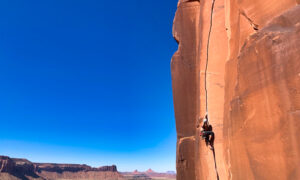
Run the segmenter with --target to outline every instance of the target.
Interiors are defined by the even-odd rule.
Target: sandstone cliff
[[[282,1],[270,0],[255,0],[251,1],[241,0],[179,0],[173,27],[173,35],[178,43],[178,51],[174,54],[171,64],[174,103],[177,131],[177,180],[218,179],[252,179],[300,179],[300,142],[297,133],[300,129],[300,4],[300,0],[286,0]],[[199,126],[206,111],[208,111],[210,122],[214,129],[216,135],[215,146],[215,152],[211,151],[199,137]]]

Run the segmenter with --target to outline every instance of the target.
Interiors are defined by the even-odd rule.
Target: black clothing
[[[213,148],[214,143],[215,135],[214,137],[214,132],[212,130],[212,126],[210,125],[206,125],[208,126],[203,125],[202,128],[203,129],[202,134],[202,136],[205,140],[207,146],[208,144],[212,146]]]
[[[202,129],[205,131],[212,131],[212,126],[210,125],[205,126],[203,123]]]

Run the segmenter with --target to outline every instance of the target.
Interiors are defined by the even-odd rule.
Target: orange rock
[[[300,147],[296,132],[300,130],[300,124],[296,121],[300,114],[299,108],[300,104],[300,60],[300,12],[299,1],[291,0],[281,1],[269,0],[237,1],[233,0],[195,1],[181,0],[178,4],[178,9],[175,16],[173,31],[174,38],[179,42],[178,50],[174,55],[171,63],[174,103],[177,132],[177,180],[217,179],[217,175],[222,179],[300,179],[300,160],[298,156]],[[215,143],[215,154],[208,148],[199,136],[202,119],[206,111],[207,105],[210,123],[213,127],[216,136]]]
[[[199,64],[198,60],[199,54],[197,50],[199,47],[200,39],[199,35],[200,27],[199,25],[200,5],[199,1],[179,1],[177,13],[176,12],[173,28],[173,33],[174,37],[179,43],[178,50],[174,55],[172,59],[171,66],[173,86],[174,106],[176,119],[177,135],[178,139],[177,144],[177,179],[188,179],[193,180],[196,176],[194,153],[196,149],[195,138],[196,131],[195,124],[196,120],[199,116],[199,101],[196,100],[199,98]]]

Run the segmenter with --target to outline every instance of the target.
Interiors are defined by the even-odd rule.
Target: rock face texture
[[[43,179],[51,180],[61,180],[59,179],[68,180],[66,179],[73,180],[94,180],[98,179],[105,180],[124,180],[123,176],[117,171],[117,167],[115,165],[109,166],[105,166],[97,168],[93,168],[89,166],[85,165],[73,164],[63,164],[41,163],[33,163],[25,159],[10,158],[5,156],[0,156],[0,180],[45,180]]]
[[[273,0],[255,0],[251,1],[241,0],[179,0],[173,26],[173,35],[178,43],[178,51],[174,54],[171,64],[174,103],[177,131],[177,180],[223,179],[300,179],[300,139],[297,134],[300,130],[300,8],[300,1],[294,0],[277,1]],[[199,136],[202,120],[206,112],[208,112],[209,122],[212,126],[216,136],[215,143],[215,151],[211,151]]]

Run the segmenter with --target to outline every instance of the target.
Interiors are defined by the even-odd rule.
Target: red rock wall
[[[173,87],[174,105],[178,138],[177,145],[177,180],[217,179],[217,173],[221,179],[299,179],[300,165],[299,152],[300,148],[299,139],[296,133],[300,131],[300,112],[299,108],[300,102],[300,52],[300,14],[299,1],[293,0],[278,1],[272,0],[255,0],[251,1],[241,0],[210,0],[196,1],[180,0],[174,21],[173,32],[174,38],[179,42],[178,51],[174,54],[171,64]],[[212,151],[207,148],[199,136],[199,126],[206,111],[205,72],[206,72],[207,103],[209,118],[216,134],[215,147],[215,160]]]
[[[175,115],[176,113],[177,134],[178,138],[177,145],[177,179],[195,179],[196,175],[195,166],[195,160],[196,142],[195,135],[196,131],[195,126],[195,121],[199,116],[199,74],[199,61],[198,63],[199,52],[195,50],[199,48],[199,44],[201,39],[199,36],[200,24],[199,26],[200,4],[198,1],[193,1],[189,2],[179,2],[178,10],[175,17],[173,29],[175,39],[179,42],[178,50],[174,55],[171,63],[173,87]]]

